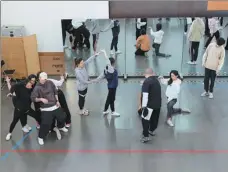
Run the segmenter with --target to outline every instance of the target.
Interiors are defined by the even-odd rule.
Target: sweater
[[[150,49],[150,39],[148,35],[142,35],[140,36],[139,36],[136,42],[136,48],[138,49],[139,48],[144,51],[149,51]]]
[[[161,30],[154,32],[151,28],[150,32],[151,34],[154,38],[154,43],[159,44],[161,44],[163,39],[164,33],[165,32]]]
[[[84,67],[82,68],[76,67],[75,70],[76,82],[77,86],[77,90],[79,91],[83,91],[88,88],[88,84],[92,82],[89,81],[89,76],[87,71],[86,68],[91,61],[98,56],[95,55],[90,57],[84,62]]]
[[[220,71],[224,63],[225,55],[225,51],[224,46],[219,46],[215,43],[211,43],[207,48],[203,56],[202,63],[202,64],[205,68],[210,69],[216,71]]]
[[[211,17],[213,18],[209,18],[208,21],[208,25],[210,30],[210,34],[212,35],[217,31],[219,30],[219,21],[217,17]]]
[[[205,30],[205,25],[202,19],[198,18],[196,18],[193,22],[191,26],[190,27],[189,31],[188,36],[189,41],[194,42],[200,42],[200,41],[204,34]]]
[[[178,99],[180,91],[181,80],[179,79],[178,79],[174,81],[173,82],[172,84],[167,86],[166,93],[165,92],[167,99],[168,97],[168,102],[169,102],[174,99]],[[168,85],[166,84],[168,84],[168,80],[167,79],[163,79],[161,80],[162,84]]]

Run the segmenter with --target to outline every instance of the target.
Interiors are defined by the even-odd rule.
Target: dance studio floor
[[[12,140],[7,142],[5,140],[9,125],[12,119],[13,106],[10,99],[6,98],[7,90],[2,91],[1,118],[1,150],[0,167],[1,171],[16,172],[68,172],[72,171],[85,172],[146,172],[150,171],[157,172],[227,172],[228,146],[227,142],[228,118],[227,96],[228,92],[227,86],[228,80],[220,80],[216,84],[213,101],[199,96],[203,90],[202,80],[187,80],[183,83],[180,98],[180,106],[191,109],[192,113],[189,115],[179,115],[174,117],[175,127],[170,129],[164,122],[166,114],[166,102],[164,94],[162,111],[161,112],[159,126],[157,130],[157,136],[153,137],[151,142],[144,144],[139,141],[142,130],[140,120],[136,113],[137,107],[137,97],[140,91],[140,87],[139,80],[129,80],[125,83],[121,79],[117,93],[116,102],[116,109],[122,116],[118,118],[102,117],[102,112],[106,97],[107,92],[106,83],[93,84],[89,86],[86,105],[91,111],[91,115],[87,117],[81,117],[77,115],[78,108],[77,103],[77,93],[75,87],[75,80],[71,79],[66,82],[64,90],[72,116],[72,127],[68,133],[64,135],[61,141],[57,141],[54,134],[49,135],[47,140],[44,146],[39,146],[37,142],[37,131],[35,128],[35,122],[31,117],[28,122],[34,129],[27,135],[23,137],[20,124],[16,125]],[[163,86],[163,92],[166,90]]]
[[[117,56],[117,66],[120,76],[123,76],[123,74],[127,74],[129,76],[141,76],[145,68],[151,67],[155,70],[157,74],[162,75],[167,75],[172,69],[176,69],[180,71],[184,76],[200,76],[204,75],[204,70],[202,67],[202,57],[205,50],[204,47],[205,43],[204,43],[207,38],[202,40],[200,44],[198,59],[198,65],[189,65],[186,63],[190,60],[189,51],[189,43],[186,39],[187,37],[184,33],[184,23],[183,19],[176,18],[172,18],[168,23],[164,18],[162,21],[163,29],[165,33],[162,44],[160,50],[161,52],[172,55],[170,58],[161,58],[153,56],[152,50],[148,53],[149,57],[134,56],[135,48],[135,19],[121,19],[120,22],[121,29],[119,37],[119,42],[118,46],[120,51],[123,53]],[[74,70],[73,59],[76,57],[82,57],[86,59],[91,56],[92,50],[81,49],[76,51],[65,49],[65,60],[68,73],[73,76],[74,74]],[[88,69],[90,76],[96,76],[103,72],[105,64],[105,59],[101,56],[94,61],[89,65]],[[111,29],[107,32],[101,32],[98,44],[98,49],[106,49],[108,53],[109,53],[112,36]],[[228,72],[228,61],[226,59],[224,65],[220,75],[227,76]],[[158,19],[148,19],[148,27],[151,26],[155,29]],[[104,20],[100,20],[101,30],[107,27],[110,21]],[[227,27],[221,31],[221,36],[227,39],[228,35],[228,27]],[[228,23],[228,18],[224,16],[224,22],[223,26]],[[87,25],[89,29],[90,27],[89,21]],[[226,53],[226,58],[228,58],[228,53]]]

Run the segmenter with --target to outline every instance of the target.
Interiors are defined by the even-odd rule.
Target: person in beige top
[[[198,51],[200,43],[200,41],[202,38],[204,34],[205,30],[205,25],[202,19],[198,17],[198,18],[195,19],[192,24],[189,31],[188,35],[188,39],[190,42],[190,47],[191,61],[188,62],[188,64],[194,64],[192,65],[196,64],[197,59],[198,55]]]
[[[225,46],[225,41],[223,38],[219,38],[216,43],[211,43],[207,48],[203,56],[202,65],[202,66],[205,67],[204,87],[205,91],[201,96],[209,96],[209,98],[213,98],[213,91],[215,79],[217,75],[221,69],[224,63],[225,55],[225,51],[224,44]],[[209,84],[209,79],[210,81],[210,87]]]

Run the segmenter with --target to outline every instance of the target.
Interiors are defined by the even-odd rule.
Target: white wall
[[[61,19],[84,18],[98,18],[105,19],[109,18],[109,8],[108,1],[1,1],[1,25],[11,25],[24,26],[26,29],[26,35],[37,34],[39,52],[62,52],[63,50],[62,40]]]

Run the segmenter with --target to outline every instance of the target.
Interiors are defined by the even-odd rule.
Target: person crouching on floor
[[[53,130],[60,130],[65,132],[69,131],[65,128],[65,115],[61,108],[60,107],[60,103],[59,103],[57,90],[55,86],[52,81],[47,80],[48,76],[45,72],[41,72],[39,76],[39,81],[36,85],[32,93],[31,98],[33,102],[40,102],[41,118],[41,124],[38,137],[38,143],[41,145],[45,144],[43,139],[46,137],[50,130],[52,125],[53,119],[56,118],[58,126]]]

